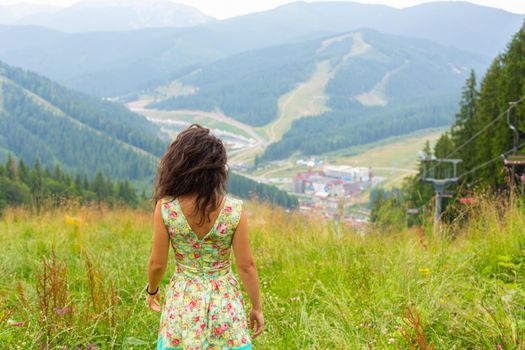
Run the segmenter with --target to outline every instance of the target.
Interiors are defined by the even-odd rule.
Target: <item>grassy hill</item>
[[[130,112],[123,106],[101,100],[70,90],[36,74],[0,63],[0,146],[32,164],[38,157],[44,165],[52,167],[57,161],[67,170],[93,175],[97,169],[112,177],[128,177],[134,179],[152,175],[156,157],[163,152],[166,143],[159,139],[160,129],[141,116]]]
[[[308,218],[252,203],[248,207],[251,240],[260,276],[264,309],[267,324],[265,333],[254,342],[257,349],[409,349],[420,339],[420,346],[433,343],[434,349],[522,349],[525,345],[525,279],[524,232],[525,210],[522,205],[506,206],[486,201],[467,211],[469,220],[460,225],[445,227],[442,234],[433,234],[430,228],[406,230],[402,221],[393,227],[378,227],[360,235],[349,228],[340,228],[312,217]],[[0,306],[0,348],[32,348],[44,347],[145,349],[155,347],[159,316],[146,309],[145,302],[146,267],[151,245],[151,212],[125,209],[110,210],[70,207],[44,211],[39,216],[23,210],[8,210],[0,220]],[[161,289],[163,294],[174,267],[172,261]]]

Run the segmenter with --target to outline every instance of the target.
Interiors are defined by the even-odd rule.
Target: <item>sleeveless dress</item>
[[[252,349],[251,340],[248,330],[243,298],[237,281],[231,270],[231,248],[233,236],[239,221],[242,209],[242,201],[227,196],[212,229],[201,239],[193,232],[182,211],[178,199],[163,198],[161,212],[175,255],[176,268],[165,294],[161,315],[157,350],[202,350],[206,349],[221,350],[231,349],[244,350]]]

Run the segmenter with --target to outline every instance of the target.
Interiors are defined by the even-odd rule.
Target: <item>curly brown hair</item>
[[[210,213],[218,208],[226,191],[226,185],[228,177],[227,162],[227,154],[223,142],[217,137],[210,133],[209,129],[197,124],[193,124],[177,135],[176,139],[169,145],[158,166],[153,199],[155,203],[166,197],[176,198],[187,195],[195,195],[195,204],[193,213],[198,219],[199,225],[210,219]]]

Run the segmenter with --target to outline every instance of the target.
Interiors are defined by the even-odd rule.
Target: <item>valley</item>
[[[194,70],[141,96],[126,105],[133,111],[141,114],[172,136],[190,123],[199,123],[208,127],[223,138],[228,148],[230,168],[256,181],[272,185],[298,196],[302,208],[319,210],[329,217],[334,216],[341,201],[345,202],[345,218],[362,220],[367,218],[370,191],[375,188],[392,188],[401,186],[406,177],[415,174],[415,158],[427,139],[433,144],[450,119],[455,104],[452,91],[458,91],[468,71],[465,66],[483,67],[485,61],[481,57],[428,42],[384,35],[373,31],[357,31],[289,45],[266,48],[232,56]],[[322,191],[303,193],[297,186],[297,177],[307,177],[306,183],[319,180],[327,189],[336,186],[332,181],[346,181],[344,195]],[[340,169],[344,175],[311,177],[333,167]],[[369,172],[366,182],[349,182],[344,179]],[[423,76],[417,75],[420,70],[429,65],[435,65]],[[286,147],[284,154],[273,156],[277,147]],[[436,80],[442,81],[438,87],[433,86]]]
[[[138,100],[127,104],[133,112],[140,113],[174,137],[178,131],[192,123],[198,123],[210,128],[225,141],[229,151],[229,163],[232,168],[247,177],[259,182],[273,185],[292,194],[296,194],[293,184],[294,177],[303,172],[321,172],[326,165],[345,166],[369,168],[375,179],[374,186],[380,186],[387,189],[402,185],[405,178],[416,173],[416,155],[428,140],[432,146],[444,129],[441,128],[425,130],[372,143],[351,147],[305,159],[299,155],[294,155],[285,160],[274,162],[258,167],[253,166],[254,158],[263,152],[268,145],[278,140],[290,126],[293,120],[307,116],[320,114],[326,109],[325,104],[327,99],[324,95],[324,88],[329,80],[334,74],[335,70],[330,70],[329,61],[323,61],[317,67],[312,77],[279,99],[279,115],[275,121],[262,128],[242,123],[218,111],[212,112],[189,110],[162,111],[147,108],[152,99]],[[347,215],[351,220],[367,218],[370,188],[346,197]],[[315,205],[316,209],[325,215],[334,211],[334,203],[320,201]],[[300,195],[300,203],[310,203],[314,197]]]

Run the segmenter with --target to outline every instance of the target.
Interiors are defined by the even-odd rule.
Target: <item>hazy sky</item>
[[[295,0],[174,0],[172,1],[193,6],[205,13],[214,17],[221,19],[259,11],[267,10],[286,3],[292,2]],[[516,13],[525,14],[525,0],[470,0],[470,2],[492,7],[495,7]],[[0,5],[5,5],[19,3],[29,3],[66,6],[74,3],[78,0],[0,0]],[[395,7],[405,7],[427,2],[431,2],[431,0],[356,0],[356,2],[367,3],[380,3]],[[111,3],[111,0],[106,1]]]

